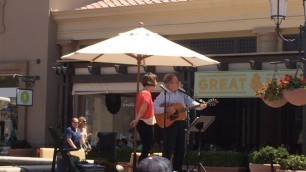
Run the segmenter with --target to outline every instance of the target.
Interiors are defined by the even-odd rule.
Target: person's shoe
[[[121,165],[117,164],[116,166],[116,170],[119,172],[124,171],[124,167]]]

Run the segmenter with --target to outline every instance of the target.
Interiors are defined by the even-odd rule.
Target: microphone
[[[169,92],[169,90],[162,84],[158,85],[166,92]]]

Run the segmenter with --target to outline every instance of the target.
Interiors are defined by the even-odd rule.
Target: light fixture
[[[228,71],[228,62],[219,62],[221,63],[217,64],[217,69],[220,71]]]
[[[250,61],[250,66],[252,70],[262,70],[262,62],[260,61],[250,60],[249,63]]]
[[[93,75],[100,75],[101,73],[100,67],[98,66],[93,65],[89,65],[88,68],[89,73]]]
[[[276,27],[276,31],[280,38],[285,41],[288,42],[292,42],[296,40],[294,39],[288,39],[284,38],[280,31],[280,24],[281,24],[284,19],[285,21],[286,16],[287,4],[287,0],[270,0],[270,7],[271,15],[271,19],[274,20]]]
[[[63,66],[53,66],[52,68],[55,72],[57,75],[65,75],[69,72],[67,71],[72,71],[67,68],[69,67]]]
[[[40,76],[39,75],[33,76],[26,76],[18,74],[14,74],[13,77],[14,78],[18,77],[17,78],[22,80],[26,85],[26,87],[33,87],[35,85],[35,81],[40,79]]]
[[[128,70],[127,65],[114,65],[115,69],[116,72],[122,74],[127,74],[128,72]]]
[[[149,72],[156,73],[156,69],[155,66],[143,66],[143,68],[145,72]]]
[[[283,19],[284,21],[286,17],[287,0],[270,0],[270,7],[271,15],[271,19],[273,19],[276,25],[280,25]]]
[[[270,0],[271,15],[271,19],[273,19],[276,25],[276,31],[280,38],[285,41],[288,42],[292,42],[296,40],[294,39],[287,39],[283,37],[280,31],[280,25],[285,18],[286,18],[287,0]],[[303,25],[299,25],[299,36],[301,39],[301,45],[302,45],[299,51],[300,54],[303,50],[303,55],[299,57],[298,61],[294,60],[290,60],[286,59],[285,61],[282,61],[282,63],[285,63],[286,67],[289,68],[296,68],[296,62],[302,62],[303,64],[303,69],[304,77],[305,79],[306,67],[306,53],[305,55],[306,49],[306,9],[305,4],[306,6],[306,0],[303,0],[303,5],[304,21]]]
[[[186,72],[187,72],[189,68],[188,67],[180,66],[173,66],[174,71],[177,72],[183,72],[181,73]]]
[[[286,59],[284,60],[288,62],[285,62],[285,65],[287,69],[297,69],[297,62],[299,61],[288,60],[290,59]]]

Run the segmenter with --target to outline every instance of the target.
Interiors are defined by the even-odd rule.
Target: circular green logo
[[[28,92],[27,91],[23,91],[21,94],[20,98],[22,103],[26,104],[27,103],[29,102],[30,98],[30,96]]]

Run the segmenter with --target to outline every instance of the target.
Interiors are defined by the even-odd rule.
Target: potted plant
[[[271,82],[265,83],[263,85],[261,89],[260,90],[256,90],[255,95],[259,95],[260,97],[268,106],[276,108],[280,107],[286,104],[287,102],[283,95],[283,89],[282,85],[278,84],[277,79],[273,78]]]
[[[286,148],[281,146],[282,147],[275,148],[271,146],[265,146],[258,150],[256,150],[250,153],[249,156],[249,166],[250,172],[262,172],[271,171],[271,167],[272,168],[275,170],[280,168],[279,164],[278,164],[281,159],[284,159],[288,157],[290,155],[289,154]]]
[[[12,140],[10,147],[8,151],[9,156],[17,156],[28,157],[32,157],[36,156],[36,149],[32,147],[32,145],[26,140],[14,140],[13,142]]]
[[[280,80],[280,84],[283,90],[284,90],[283,92],[284,96],[288,102],[294,105],[300,106],[306,104],[306,100],[305,98],[306,94],[306,90],[305,85],[306,87],[306,83],[304,80],[303,74],[300,75],[300,77],[297,77],[297,75],[294,76],[286,74],[284,78]]]
[[[113,162],[109,161],[108,163],[112,165],[117,164],[121,165],[124,169],[128,169],[124,171],[127,171],[132,168],[132,166],[130,162],[131,153],[133,152],[132,148],[126,147],[122,147],[124,148],[116,148],[116,160]],[[92,159],[97,160],[101,159],[101,158],[99,154],[99,150],[97,146],[93,146],[92,149],[86,156],[87,159]],[[104,164],[106,162],[105,160]]]
[[[124,148],[120,148],[116,149],[117,161],[120,162],[129,162],[130,160],[130,156],[133,151],[132,148],[126,147],[122,147]]]
[[[197,151],[190,151],[185,157],[184,163],[185,165],[189,164],[188,168],[190,169],[197,168],[199,164],[197,163],[201,163],[207,171],[222,172],[240,172],[247,171],[247,155],[243,153],[234,151],[203,151],[202,150],[200,158]]]
[[[279,161],[280,167],[280,172],[288,172],[293,170],[296,171],[306,171],[306,157],[303,155],[289,155],[286,159],[282,159]]]

